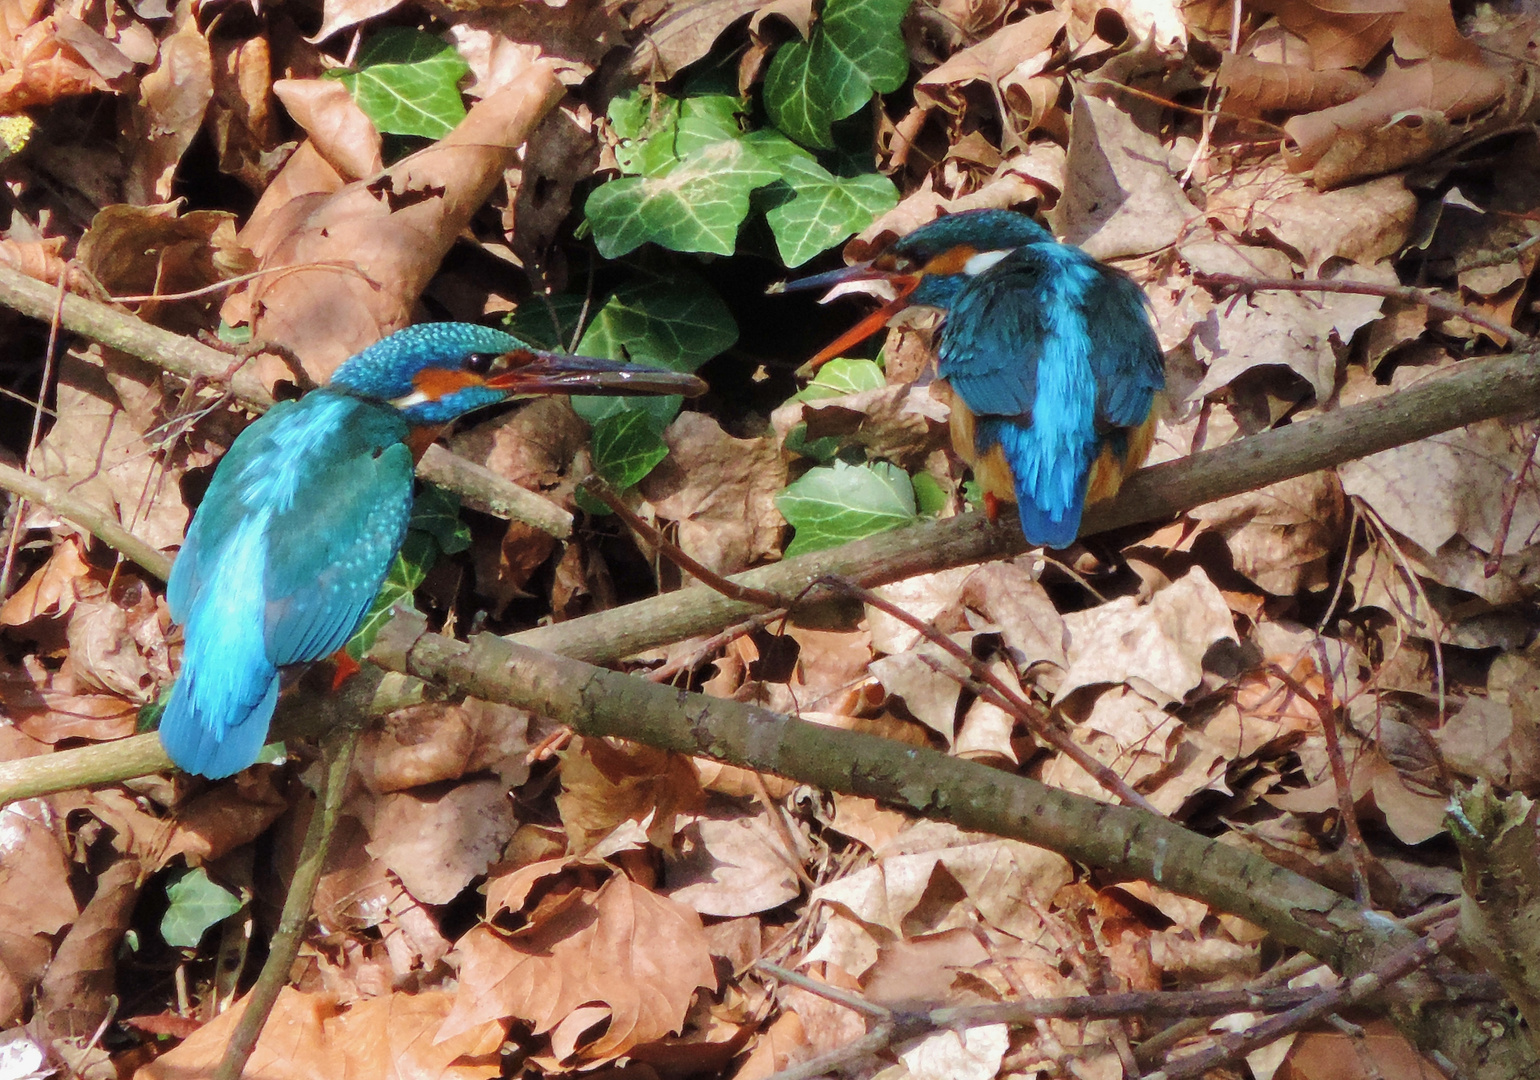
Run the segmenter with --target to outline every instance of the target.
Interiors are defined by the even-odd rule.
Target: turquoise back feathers
[[[972,465],[986,498],[1016,502],[1024,535],[1031,544],[1065,548],[1077,537],[1085,502],[1109,497],[1148,451],[1158,396],[1165,383],[1162,355],[1143,294],[1130,279],[1076,247],[1060,243],[1027,216],[1009,211],[977,210],[942,217],[897,240],[872,261],[789,284],[786,288],[816,287],[847,280],[886,278],[899,289],[899,299],[822,353],[820,359],[874,331],[896,307],[916,304],[937,307],[946,314],[937,337],[938,374],[950,386],[953,398],[952,437],[957,453]]]
[[[555,392],[696,394],[705,386],[691,375],[542,352],[501,331],[470,324],[446,323],[415,326],[390,336],[342,364],[327,385],[296,401],[281,402],[243,431],[218,466],[171,573],[166,595],[172,618],[184,626],[184,661],[160,722],[160,738],[172,761],[187,772],[224,777],[256,762],[278,697],[280,668],[330,655],[346,642],[375,597],[405,535],[413,501],[414,458],[407,440],[414,427],[438,427],[465,413],[516,397]]]

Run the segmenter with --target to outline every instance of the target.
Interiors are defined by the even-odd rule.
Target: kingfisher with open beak
[[[404,328],[338,366],[328,384],[294,401],[280,402],[242,432],[219,463],[168,581],[167,600],[172,618],[185,627],[182,667],[160,722],[160,739],[173,762],[186,771],[216,778],[230,775],[257,761],[277,701],[281,667],[326,657],[345,644],[371,605],[405,536],[413,502],[414,462],[443,427],[466,413],[513,399],[548,394],[677,394],[697,397],[707,386],[692,374],[540,351],[501,331],[473,324],[437,323]]]
[[[898,295],[808,362],[812,368],[870,336],[904,307],[922,305],[941,309],[945,316],[937,336],[938,375],[952,391],[951,437],[957,454],[972,466],[992,517],[999,500],[1015,502],[1029,544],[1065,548],[1078,536],[1084,505],[1111,497],[1148,454],[1165,381],[1163,359],[1144,294],[1130,278],[1071,245],[1061,243],[1025,214],[1000,210],[975,210],[942,217],[902,237],[871,261],[789,283],[781,288],[803,290],[859,280],[891,281]]]

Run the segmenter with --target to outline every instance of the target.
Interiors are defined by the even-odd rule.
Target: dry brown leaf
[[[1345,505],[1342,490],[1331,472],[1318,472],[1196,508],[1189,513],[1226,539],[1236,569],[1273,595],[1291,596],[1303,588],[1314,589],[1328,585],[1328,560],[1344,540]]]
[[[400,4],[402,0],[325,0],[322,6],[322,24],[310,40],[316,43],[321,43],[341,31],[390,12]]]
[[[117,1006],[117,961],[144,883],[139,860],[130,857],[119,859],[96,876],[96,891],[61,943],[41,983],[32,1024],[34,1030],[52,1039],[91,1037]]]
[[[1063,197],[1048,216],[1056,235],[1102,259],[1151,253],[1175,244],[1197,212],[1166,164],[1169,156],[1159,140],[1137,126],[1127,112],[1111,102],[1077,91],[1071,118],[1071,132]]]
[[[727,434],[714,419],[702,413],[684,412],[669,427],[663,436],[671,453],[638,487],[659,518],[678,523],[677,543],[688,554],[718,573],[729,575],[779,553],[784,522],[772,500],[787,485],[786,465],[777,441],[771,438],[737,439]]]
[[[207,38],[199,27],[190,0],[185,0],[177,5],[173,31],[161,40],[160,55],[154,69],[141,80],[139,101],[129,111],[131,157],[125,185],[125,201],[134,204],[163,203],[171,198],[173,178],[180,160],[200,130],[203,118],[214,92],[212,56]]]
[[[565,0],[558,4],[486,4],[455,15],[448,34],[473,69],[468,94],[486,99],[523,76],[535,64],[552,65],[564,86],[576,86],[589,78],[612,50],[635,39],[627,37],[627,17],[639,9],[618,9],[599,0]]]
[[[800,1017],[795,1011],[783,1010],[755,1039],[753,1047],[741,1065],[732,1075],[735,1080],[764,1080],[772,1074],[811,1058],[815,1053]]]
[[[1208,362],[1208,371],[1192,396],[1207,395],[1226,387],[1253,368],[1274,366],[1289,369],[1306,381],[1318,402],[1329,401],[1336,387],[1339,348],[1344,348],[1358,329],[1376,317],[1384,301],[1379,297],[1349,294],[1326,294],[1315,298],[1289,293],[1261,293],[1228,309],[1224,318],[1215,313],[1197,336],[1198,357]],[[1374,268],[1354,266],[1339,276],[1381,283],[1395,275]]]
[[[1310,112],[1344,103],[1368,90],[1373,81],[1359,72],[1347,70],[1314,70],[1304,65],[1271,62],[1227,52],[1222,59],[1216,84],[1228,91],[1225,110],[1257,116],[1265,111],[1279,110],[1291,113]]]
[[[864,922],[901,938],[908,932],[934,932],[966,924],[977,914],[997,928],[1021,938],[1036,933],[1041,924],[1032,904],[1045,902],[1073,876],[1068,863],[1059,855],[1015,841],[974,836],[938,823],[924,823],[910,828],[895,841],[894,849],[878,852],[879,863],[819,887],[810,898],[840,907]],[[961,893],[930,894],[929,886],[938,869],[962,887]]]
[[[34,463],[39,477],[68,483],[74,495],[118,516],[119,523],[153,546],[165,549],[181,544],[190,515],[178,489],[181,476],[187,465],[207,463],[207,452],[192,453],[180,444],[168,459],[153,455],[147,442],[153,426],[163,418],[156,414],[161,401],[159,372],[137,361],[110,359],[106,378],[102,368],[68,354],[61,360],[57,393],[59,418],[41,444]],[[144,410],[143,406],[152,396],[154,405]]]
[[[320,963],[319,972],[323,985],[338,992],[340,1001],[385,992],[413,973],[432,969],[449,951],[452,945],[439,931],[434,915],[408,893],[382,860],[371,857],[366,849],[367,833],[359,819],[344,814],[335,833],[313,907],[322,925],[354,931],[375,929],[385,959],[370,955],[349,955],[347,938],[338,964]]]
[[[723,31],[741,17],[766,6],[765,0],[688,0],[667,5],[661,17],[649,27],[632,57],[629,66],[632,73],[647,77],[648,81],[671,79],[684,67],[705,56]]]
[[[900,1048],[898,1054],[909,1076],[919,1080],[989,1080],[998,1075],[1007,1052],[1011,1047],[1010,1028],[1005,1024],[980,1024],[965,1029],[932,1032],[920,1038],[917,1043]],[[1091,1080],[1095,1075],[1083,1059],[1076,1059],[1076,1073]]]
[[[561,753],[562,792],[556,801],[574,853],[583,854],[625,822],[646,822],[649,840],[667,849],[674,833],[676,816],[697,802],[700,788],[693,764],[687,758],[638,744],[579,738]]]
[[[700,816],[683,822],[675,839],[676,853],[666,859],[664,894],[704,915],[734,917],[766,912],[796,898],[802,890],[793,866],[805,859],[806,851],[788,850],[781,831],[777,831],[761,806],[753,812],[723,812],[710,816]]]
[[[281,166],[284,153],[278,146],[278,120],[270,105],[273,87],[271,47],[267,36],[233,40],[217,38],[209,43],[212,51],[213,96],[208,109],[208,129],[217,150],[220,170],[241,180],[252,192],[262,193]]]
[[[179,807],[163,837],[145,852],[151,871],[160,868],[178,856],[184,856],[190,865],[200,865],[222,857],[235,849],[251,842],[266,831],[289,808],[289,799],[277,788],[277,777],[271,770],[244,771],[234,782],[219,785]]]
[[[922,76],[915,85],[916,105],[941,108],[958,117],[972,111],[966,89],[973,82],[983,83],[994,100],[997,113],[1007,113],[1005,143],[1009,146],[1021,145],[1042,117],[1043,109],[1035,103],[1031,84],[1051,58],[1053,44],[1065,26],[1065,15],[1051,10],[1007,25],[976,44],[955,53],[947,61]],[[1037,80],[1057,87],[1058,79]]]
[[[886,600],[918,619],[937,624],[944,632],[955,628],[952,622],[960,622],[960,600],[967,580],[979,567],[972,565],[912,577],[875,590]],[[908,651],[920,641],[921,634],[906,623],[878,609],[867,607],[867,619],[871,635],[873,652],[892,655]]]
[[[1423,1059],[1389,1020],[1376,1019],[1369,1022],[1360,1033],[1352,1034],[1328,1030],[1304,1032],[1297,1037],[1282,1068],[1274,1076],[1274,1080],[1435,1080],[1445,1074],[1440,1068]]]
[[[18,1021],[54,951],[50,938],[76,919],[78,912],[69,882],[70,864],[52,808],[44,799],[15,800],[0,809],[0,893],[0,997],[0,1025]]]
[[[918,467],[930,453],[947,445],[946,422],[950,408],[934,396],[929,385],[893,384],[880,388],[813,402],[790,401],[772,412],[771,423],[783,442],[788,432],[799,423],[806,423],[806,440],[810,442],[827,437],[839,437],[844,444],[863,447],[869,457],[889,460],[908,468]]]
[[[328,995],[308,994],[287,986],[282,990],[243,1075],[264,1080],[311,1080],[321,1076],[352,1080],[391,1076],[410,1077],[414,1080],[490,1080],[500,1074],[497,1051],[503,1040],[505,1028],[494,1022],[473,1025],[454,1038],[435,1040],[434,1033],[449,1010],[452,996],[441,989],[417,994],[396,993],[358,1003],[342,1012]],[[212,1074],[248,1001],[244,999],[134,1075],[137,1080],[171,1080]]]
[[[373,176],[382,170],[381,136],[341,81],[334,79],[280,79],[273,84],[272,91],[293,119],[308,133],[310,148],[325,160],[339,176],[353,182]],[[247,241],[266,250],[272,243],[253,237]]]
[[[1064,617],[1069,637],[1067,652],[1069,667],[1058,696],[1059,700],[1080,686],[1125,682],[1154,700],[1179,701],[1202,681],[1202,659],[1209,648],[1221,639],[1238,640],[1227,603],[1201,567],[1194,567],[1187,575],[1159,591],[1144,605],[1130,596]]]
[[[51,104],[64,98],[111,88],[99,72],[59,35],[58,18],[41,14],[48,5],[45,0],[5,0],[0,5],[0,75],[0,114],[13,114],[32,107]]]
[[[903,1008],[944,1001],[954,1004],[981,1003],[977,990],[978,983],[961,979],[970,969],[990,963],[989,954],[972,930],[960,928],[891,942],[882,947],[878,961],[862,977],[864,996],[872,1002],[894,1008]]]
[[[993,562],[980,567],[966,579],[961,600],[979,613],[999,632],[1017,667],[1024,672],[1034,664],[1049,663],[1061,668],[1068,667],[1065,650],[1066,632],[1062,618],[1044,589],[1030,570],[1029,561],[1024,559],[1007,562]]]
[[[1499,421],[1485,421],[1338,466],[1345,493],[1365,500],[1388,525],[1429,552],[1436,552],[1456,535],[1463,537],[1480,550],[1489,553],[1495,544],[1506,490],[1526,451],[1527,425],[1511,426]],[[1520,488],[1509,535],[1510,550],[1518,550],[1540,527],[1540,495],[1532,484]]]
[[[697,915],[690,909],[645,890],[617,872],[596,889],[573,888],[560,903],[516,935],[507,938],[486,925],[475,928],[456,945],[462,957],[456,1004],[437,1035],[444,1040],[509,1016],[529,1024],[536,1035],[550,1033],[554,1047],[566,1041],[572,1063],[593,1066],[621,1057],[637,1044],[652,1041],[680,1028],[696,988],[716,985],[709,950]],[[597,1034],[580,1038],[580,1034],[598,1026]]]
[[[381,794],[452,780],[481,771],[495,771],[506,788],[516,787],[528,779],[528,714],[512,707],[467,698],[459,704],[432,703],[392,712],[383,723],[372,725],[361,738],[355,765],[359,779],[373,792]]]
[[[310,378],[322,382],[347,356],[412,321],[412,306],[469,219],[479,209],[514,159],[519,145],[560,96],[561,88],[549,66],[534,65],[518,80],[475,105],[455,131],[427,149],[402,160],[374,181],[349,184],[329,197],[278,209],[263,226],[269,238],[262,246],[263,268],[296,267],[291,273],[259,277],[244,294],[256,337],[288,347],[301,359]],[[289,376],[284,364],[276,360],[262,370],[271,381]],[[297,264],[341,262],[342,266],[298,268]],[[278,213],[286,214],[281,228],[276,225]]]
[[[891,695],[901,698],[908,712],[938,734],[955,754],[972,756],[989,755],[1015,764],[1017,760],[1011,741],[1015,720],[993,703],[974,700],[964,716],[956,715],[962,688],[957,678],[969,675],[959,663],[934,643],[926,642],[907,652],[875,659],[869,668]],[[990,664],[994,675],[1020,694],[1013,668],[997,659]],[[976,634],[951,635],[953,641],[971,654]]]
[[[1384,177],[1332,191],[1321,191],[1303,177],[1287,171],[1282,161],[1274,158],[1248,168],[1217,173],[1205,185],[1207,218],[1224,224],[1232,233],[1282,245],[1296,264],[1304,266],[1310,275],[1319,275],[1322,265],[1335,258],[1370,266],[1399,253],[1409,238],[1417,215],[1418,201],[1401,176]],[[1290,275],[1290,271],[1255,266],[1244,269],[1239,265],[1228,272],[1265,276]],[[1253,258],[1275,256],[1277,252],[1250,247],[1237,254]],[[1224,272],[1218,265],[1196,267],[1211,272]],[[1183,243],[1183,255],[1187,257],[1192,241]]]
[[[121,296],[180,293],[198,290],[252,269],[254,257],[236,240],[235,215],[206,209],[181,214],[179,201],[147,206],[114,205],[99,211],[78,246],[76,259],[110,293]],[[165,304],[153,301],[139,305],[138,317],[184,334],[204,329],[215,302],[208,297]]]
[[[1517,84],[1510,68],[1481,61],[1432,59],[1405,64],[1392,60],[1372,89],[1343,105],[1294,117],[1283,124],[1289,140],[1283,149],[1289,166],[1299,171],[1314,169],[1313,180],[1321,188],[1336,187],[1358,177],[1380,174],[1422,160],[1469,136],[1463,122],[1501,103],[1518,104],[1512,97]]]
[[[32,738],[50,744],[73,738],[104,741],[125,737],[134,731],[138,705],[117,695],[85,692],[74,675],[72,657],[57,671],[46,670],[33,656],[25,657],[21,670],[0,668],[0,700],[15,726]]]
[[[1174,815],[1192,796],[1209,789],[1224,791],[1224,772],[1228,761],[1222,749],[1204,734],[1189,731],[1174,717],[1145,698],[1124,688],[1113,688],[1099,695],[1088,717],[1074,724],[1073,737],[1086,751],[1132,787],[1146,795],[1159,811]],[[1061,754],[1050,758],[1042,768],[1041,780],[1053,786],[1103,801],[1116,801],[1116,797],[1067,756]]]
[[[381,797],[369,823],[370,839],[366,849],[397,874],[410,894],[427,904],[446,904],[496,861],[514,832],[513,805],[502,782],[493,780],[480,780],[456,784],[437,794],[430,790],[392,793]]]
[[[22,626],[44,616],[61,617],[71,612],[81,589],[90,587],[86,580],[91,573],[91,567],[83,560],[79,543],[71,537],[55,545],[48,561],[30,576],[25,583],[8,597],[0,608],[0,625]]]

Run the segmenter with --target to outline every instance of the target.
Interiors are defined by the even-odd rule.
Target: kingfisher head
[[[885,280],[894,286],[897,296],[855,326],[809,361],[804,370],[811,369],[877,332],[899,310],[916,304],[947,309],[968,280],[991,269],[1018,249],[1028,245],[1055,242],[1051,234],[1026,214],[998,209],[978,209],[943,216],[898,239],[871,260],[822,274],[789,282],[771,291],[798,291],[828,287],[850,281]]]
[[[469,323],[427,323],[405,328],[368,347],[339,366],[330,378],[329,386],[394,405],[413,426],[441,426],[471,411],[508,400],[547,394],[675,394],[694,397],[706,391],[706,383],[693,375],[655,367],[542,351],[501,330]]]

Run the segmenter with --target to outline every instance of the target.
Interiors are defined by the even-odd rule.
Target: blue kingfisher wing
[[[1098,388],[1097,419],[1101,425],[1126,428],[1138,427],[1148,417],[1155,395],[1165,384],[1163,355],[1149,318],[1148,302],[1137,284],[1118,271],[1100,266],[1102,280],[1098,287],[1089,291],[1086,300],[1086,321],[1092,342],[1090,357]]]
[[[340,416],[323,417],[321,425],[331,431],[300,433],[314,443],[290,473],[276,477],[278,490],[268,531],[268,554],[264,573],[266,650],[270,660],[278,666],[320,658],[342,647],[372,602],[404,538],[412,506],[413,464],[410,450],[403,441],[407,427],[394,410],[338,395]]]
[[[322,389],[296,402],[280,404],[246,430],[220,464],[174,567],[167,598],[174,619],[187,622],[201,598],[229,586],[222,557],[238,533],[245,536],[260,522],[261,611],[247,614],[261,624],[267,662],[277,666],[320,658],[342,645],[374,597],[404,536],[412,501],[412,463],[405,421],[391,408]],[[248,545],[233,549],[243,554],[242,572],[254,573]]]
[[[1038,392],[1038,372],[1046,337],[1035,268],[1012,257],[968,282],[956,294],[939,336],[938,372],[976,415],[1029,418]]]

